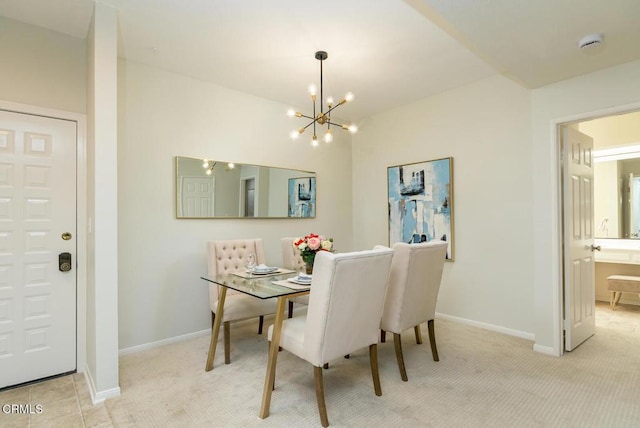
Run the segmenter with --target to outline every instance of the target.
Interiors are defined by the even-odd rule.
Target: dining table
[[[258,274],[244,271],[231,273],[227,273],[214,276],[200,276],[204,280],[219,285],[220,287],[211,343],[207,367],[213,368],[213,362],[215,354],[215,350],[223,317],[224,303],[228,288],[260,299],[277,299],[277,303],[269,353],[259,417],[263,419],[269,416],[269,411],[272,391],[275,380],[275,372],[283,320],[284,320],[286,303],[289,298],[310,294],[310,284],[305,284],[290,282],[298,276],[295,271],[278,267],[277,271],[265,274]]]

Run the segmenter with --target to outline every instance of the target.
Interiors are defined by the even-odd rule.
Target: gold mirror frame
[[[249,218],[253,219],[276,218],[315,218],[316,206],[316,172],[249,164],[243,164],[200,158],[175,156],[175,171],[176,219],[205,219],[224,218],[228,219]]]

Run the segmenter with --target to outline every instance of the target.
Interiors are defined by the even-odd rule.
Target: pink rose
[[[315,236],[308,239],[307,243],[310,249],[314,251],[318,250],[321,246],[322,241],[319,238]]]

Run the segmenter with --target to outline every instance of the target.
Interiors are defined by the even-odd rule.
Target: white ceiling
[[[119,11],[120,55],[129,60],[151,65],[294,106],[306,112],[312,106],[305,89],[311,83],[319,84],[319,62],[313,57],[316,50],[326,50],[330,56],[324,63],[324,94],[340,97],[349,90],[355,93],[356,101],[340,108],[339,116],[356,121],[373,114],[476,81],[497,73],[504,74],[530,89],[640,58],[640,0],[324,0],[320,2],[287,0],[102,0]],[[0,15],[81,38],[86,37],[93,8],[93,0],[0,0]],[[597,55],[589,55],[577,49],[578,40],[589,33],[604,33],[605,41]]]

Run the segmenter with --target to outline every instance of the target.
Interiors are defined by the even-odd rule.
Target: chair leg
[[[293,314],[293,303],[294,302],[290,301],[288,303],[288,318],[292,318]]]
[[[434,361],[439,361],[438,353],[437,351],[435,335],[434,326],[434,321],[433,319],[428,321],[428,329],[429,337],[432,353],[432,354]]]
[[[404,363],[402,351],[401,339],[401,335],[397,333],[394,333],[394,342],[396,357],[402,380],[406,382],[408,380]]]
[[[414,325],[414,330],[417,344],[423,344],[421,332],[420,325],[416,325],[415,327]]]
[[[380,334],[380,336],[381,340],[380,338],[381,343],[385,343],[386,341],[386,331],[385,331],[381,329]]]
[[[261,315],[259,318],[258,334],[262,335],[264,320],[264,316]]]
[[[324,394],[323,379],[322,374],[323,368],[314,366],[314,375],[316,395],[318,408],[322,426],[327,428],[329,425]]]
[[[381,396],[382,394],[380,380],[379,375],[377,353],[377,344],[371,344],[369,347],[370,363],[373,381],[374,385],[374,389],[376,396]]]
[[[230,364],[230,322],[228,322],[230,321],[224,322],[224,342],[225,360],[225,364]]]

